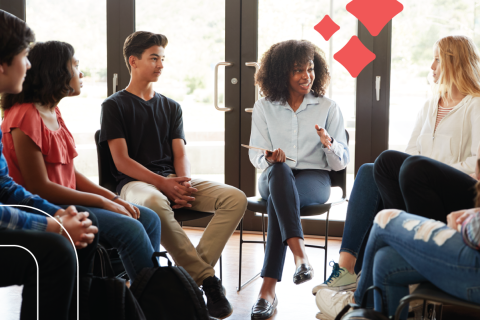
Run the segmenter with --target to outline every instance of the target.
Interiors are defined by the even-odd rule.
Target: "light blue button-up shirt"
[[[295,113],[288,103],[272,102],[268,101],[264,98],[258,100],[254,106],[252,118],[252,128],[250,140],[250,145],[271,150],[281,148],[287,156],[296,160],[296,162],[287,160],[286,164],[293,169],[318,169],[339,171],[346,167],[350,159],[344,125],[344,120],[340,109],[334,101],[325,97],[316,97],[311,93],[305,95],[303,102]],[[265,169],[270,165],[266,160],[262,151],[250,149],[249,153],[250,161],[256,168]],[[334,140],[330,150],[324,147],[315,129],[316,124],[325,129]]]

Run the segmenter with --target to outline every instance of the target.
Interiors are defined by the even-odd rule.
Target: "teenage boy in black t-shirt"
[[[118,92],[106,99],[102,105],[100,143],[108,142],[116,168],[114,173],[118,181],[117,191],[124,200],[151,208],[159,215],[162,223],[162,236],[161,243],[173,257],[177,265],[184,267],[198,285],[202,285],[207,298],[207,306],[211,316],[222,318],[228,317],[232,312],[232,308],[226,298],[220,280],[215,276],[213,268],[219,258],[226,243],[242,218],[246,208],[246,198],[243,192],[233,187],[215,182],[190,178],[190,164],[186,154],[181,107],[177,102],[154,91],[152,83],[157,81],[162,72],[166,46],[169,40],[163,35],[140,31],[132,34],[126,39],[124,46],[124,57],[132,78],[126,89]],[[174,217],[172,208],[189,208],[199,211],[215,213],[196,248],[191,243],[187,236]]]

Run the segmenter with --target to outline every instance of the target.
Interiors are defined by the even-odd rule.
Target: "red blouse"
[[[15,150],[11,133],[12,129],[18,128],[31,138],[35,144],[39,147],[43,155],[49,180],[61,185],[72,189],[76,189],[76,183],[74,165],[73,159],[78,155],[75,149],[75,145],[73,137],[66,127],[58,107],[55,109],[58,123],[60,128],[54,131],[48,129],[35,106],[29,102],[24,104],[18,104],[5,111],[3,123],[1,125],[1,129],[3,133],[4,155],[7,161],[10,175],[14,181],[21,185],[25,185],[19,166]]]

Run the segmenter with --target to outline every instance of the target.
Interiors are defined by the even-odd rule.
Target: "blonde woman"
[[[434,45],[432,66],[434,85],[434,95],[419,112],[414,130],[405,153],[390,150],[382,153],[373,164],[364,164],[359,170],[351,193],[340,254],[339,264],[334,263],[332,275],[326,282],[313,288],[313,295],[323,288],[337,291],[356,289],[357,275],[361,271],[364,250],[375,215],[382,209],[399,209],[428,218],[446,222],[447,215],[451,212],[474,206],[474,186],[477,180],[473,177],[477,152],[480,141],[480,55],[473,41],[465,36],[449,36],[440,39]]]

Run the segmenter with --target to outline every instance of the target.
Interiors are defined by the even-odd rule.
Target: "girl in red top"
[[[77,155],[72,134],[68,130],[61,116],[58,104],[64,97],[80,95],[83,75],[79,70],[79,60],[75,57],[73,47],[67,43],[56,41],[51,41],[43,43],[37,43],[31,51],[29,55],[32,66],[25,79],[23,92],[16,94],[9,94],[2,97],[2,107],[5,112],[2,128],[5,154],[12,178],[31,192],[37,194],[55,204],[77,204],[86,207],[97,216],[100,233],[100,241],[104,241],[118,250],[129,277],[133,281],[143,267],[153,267],[152,253],[159,250],[160,240],[160,221],[156,213],[147,208],[132,205],[124,201],[110,191],[95,184],[75,169],[73,160]]]

